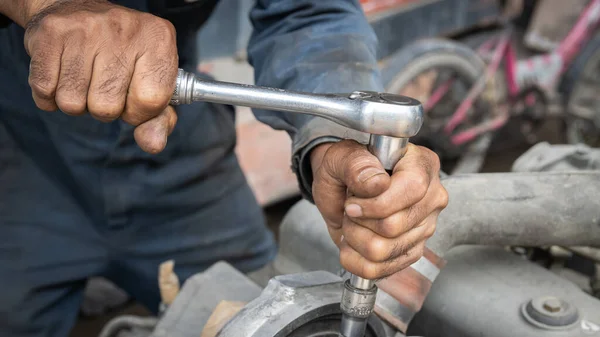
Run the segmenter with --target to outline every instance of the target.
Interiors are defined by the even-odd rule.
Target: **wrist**
[[[59,0],[9,0],[3,2],[0,6],[0,12],[22,27],[25,27],[32,17],[41,11]]]
[[[310,155],[310,159],[311,167],[313,174],[314,176],[314,174],[319,167],[320,167],[324,157],[329,148],[335,143],[331,142],[328,142],[326,143],[321,143],[311,150]]]

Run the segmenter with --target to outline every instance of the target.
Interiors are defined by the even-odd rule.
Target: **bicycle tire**
[[[484,73],[485,63],[474,50],[465,44],[444,38],[429,38],[419,40],[409,44],[382,62],[381,71],[385,89],[389,92],[400,93],[401,89],[409,84],[411,80],[430,69],[442,68],[451,70],[456,73],[470,86]],[[458,149],[439,148],[432,144],[437,142],[425,137],[435,137],[434,133],[427,136],[418,135],[412,140],[418,144],[428,146],[444,159],[454,160],[461,156],[462,151]]]
[[[451,67],[461,74],[474,81],[482,74],[485,68],[485,63],[473,50],[464,44],[447,39],[439,38],[429,38],[416,41],[403,47],[400,51],[387,58],[382,64],[381,71],[385,88],[389,91],[394,92],[400,89],[400,86],[406,85],[410,79],[429,68],[436,66],[447,66]]]

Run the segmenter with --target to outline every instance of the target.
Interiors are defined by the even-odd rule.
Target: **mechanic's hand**
[[[311,163],[313,171],[313,197],[327,224],[330,235],[340,250],[341,265],[349,272],[368,279],[379,279],[390,275],[409,266],[422,256],[426,239],[433,235],[439,213],[447,206],[448,195],[439,178],[440,166],[438,156],[426,148],[409,144],[406,154],[395,167],[391,178],[386,172],[376,157],[370,154],[365,147],[350,139],[333,144],[329,143],[318,146],[311,152]]]
[[[144,151],[155,153],[162,151],[166,145],[167,137],[174,128],[177,118],[174,109],[168,105],[176,80],[178,65],[175,30],[169,22],[155,16],[118,6],[102,0],[84,0],[55,1],[51,4],[32,15],[26,26],[25,47],[31,58],[29,81],[35,103],[41,110],[54,111],[58,108],[68,115],[81,115],[87,112],[100,121],[109,122],[119,118],[136,127],[134,135],[137,142]]]

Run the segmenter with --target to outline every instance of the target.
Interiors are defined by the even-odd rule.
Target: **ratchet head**
[[[421,103],[416,99],[404,96],[386,93],[381,93],[365,91],[357,91],[347,96],[351,100],[360,101],[359,107],[360,111],[357,115],[360,119],[361,131],[372,134],[392,137],[397,138],[409,138],[415,136],[419,131],[423,123],[423,108]]]

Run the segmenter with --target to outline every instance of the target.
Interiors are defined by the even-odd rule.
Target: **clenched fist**
[[[167,137],[174,128],[177,118],[174,109],[168,105],[176,80],[178,65],[175,30],[170,22],[149,14],[140,12],[99,0],[56,1],[36,1],[45,5],[37,11],[35,6],[29,6],[32,12],[26,26],[25,47],[31,58],[29,81],[35,103],[41,110],[52,111],[59,109],[68,115],[81,115],[87,112],[100,121],[109,122],[119,118],[136,127],[134,135],[137,142],[143,150],[152,153],[160,152],[166,145]]]
[[[367,151],[366,147],[350,139],[333,144],[323,144],[314,149],[311,154],[311,163],[313,171],[313,194],[315,202],[327,224],[330,235],[340,250],[341,265],[349,272],[368,279],[378,279],[391,275],[417,261],[423,254],[426,239],[433,235],[439,213],[447,206],[448,196],[439,179],[440,164],[437,155],[426,148],[410,144],[404,158],[396,165],[391,176],[385,171],[377,159]]]

